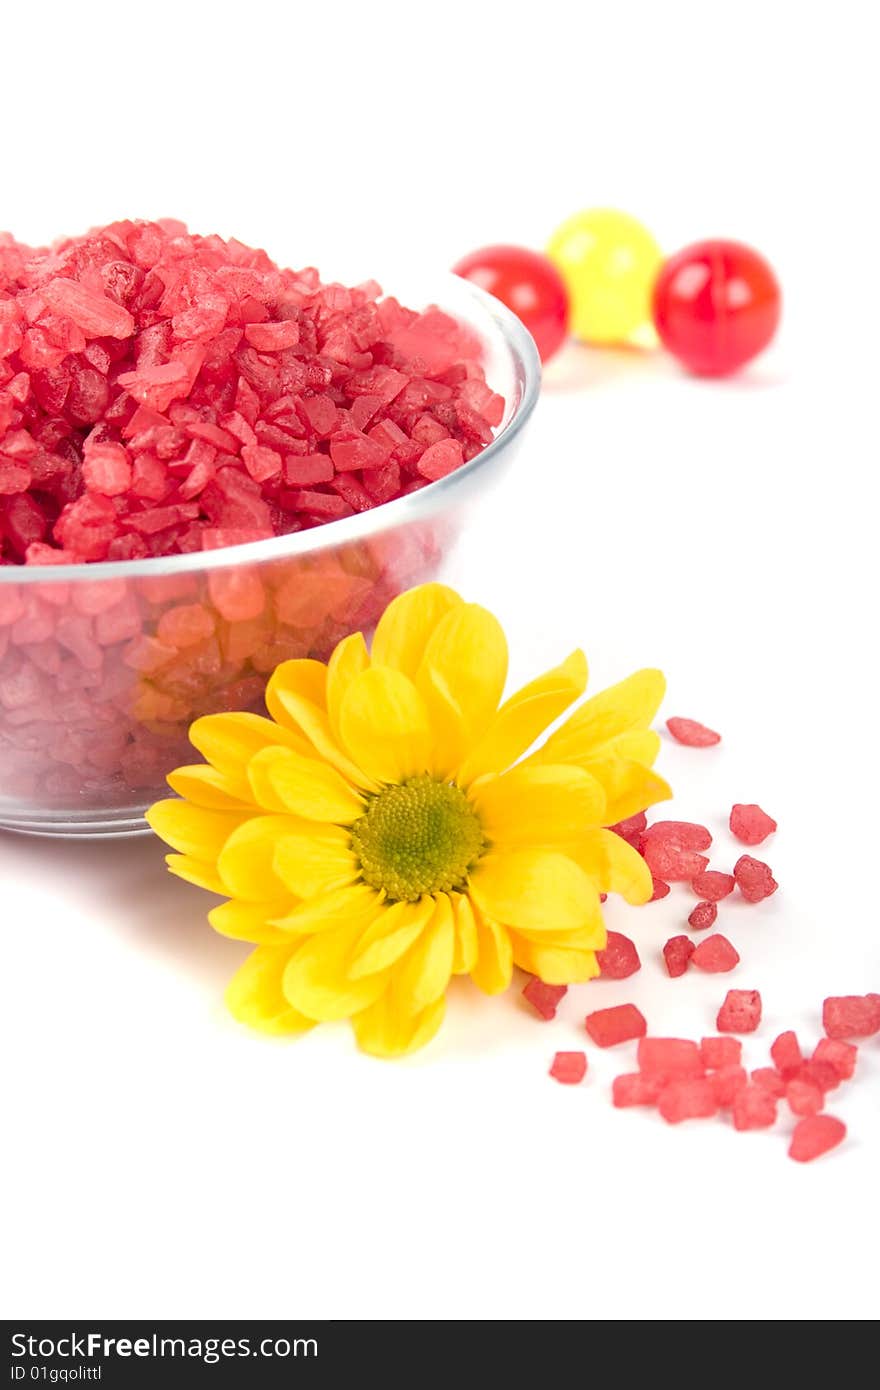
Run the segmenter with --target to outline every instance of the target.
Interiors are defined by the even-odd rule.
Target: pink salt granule
[[[586,1074],[588,1063],[584,1051],[561,1051],[556,1053],[549,1071],[550,1076],[563,1084],[577,1084],[581,1082]]]
[[[606,946],[596,952],[601,977],[607,979],[625,979],[641,969],[641,963],[636,946],[632,940],[623,934],[608,930]]]
[[[719,1069],[731,1066],[737,1066],[741,1063],[742,1053],[742,1045],[738,1039],[727,1036],[710,1036],[702,1039],[700,1045],[700,1052],[703,1063],[707,1069]]]
[[[823,1001],[823,1025],[827,1036],[834,1040],[870,1036],[880,1031],[880,994],[868,994],[863,996],[831,996]]]
[[[558,1005],[567,992],[567,985],[550,985],[533,976],[527,983],[522,991],[523,996],[537,1013],[545,1021],[549,1021],[555,1018]]]
[[[709,848],[713,838],[706,827],[686,822],[662,821],[649,826],[644,833],[642,852],[653,877],[666,882],[691,881],[708,867],[708,859],[700,851]]]
[[[718,744],[721,740],[721,735],[698,721],[688,718],[674,716],[667,719],[667,728],[674,739],[681,744],[692,747],[706,747]]]
[[[829,1115],[817,1114],[807,1116],[799,1121],[793,1133],[788,1153],[791,1158],[799,1162],[808,1162],[822,1155],[840,1144],[846,1136],[846,1125],[837,1118]]]
[[[695,949],[695,944],[685,935],[679,935],[667,940],[662,949],[664,960],[668,975],[672,978],[680,977],[687,971],[689,963]]]
[[[643,1038],[647,1030],[646,1020],[638,1008],[628,1003],[592,1012],[585,1019],[585,1027],[588,1034],[598,1047],[609,1047],[638,1038]]]
[[[179,221],[120,221],[37,250],[0,236],[0,563],[10,565],[141,559],[215,548],[217,532],[257,539],[297,532],[371,508],[446,476],[485,448],[503,419],[504,402],[485,382],[481,345],[471,330],[434,306],[419,313],[386,296],[374,282],[352,287],[323,283],[315,269],[283,270],[264,253],[235,240],[191,235]]]
[[[732,834],[743,843],[750,846],[755,846],[760,844],[777,830],[777,822],[754,803],[744,804],[738,803],[733,805],[729,818],[729,825]]]

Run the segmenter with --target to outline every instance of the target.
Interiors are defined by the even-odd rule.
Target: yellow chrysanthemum
[[[514,963],[550,983],[584,981],[598,973],[595,953],[606,941],[598,894],[614,890],[636,904],[652,896],[651,877],[641,856],[605,827],[671,795],[667,784],[651,770],[660,742],[649,726],[665,690],[661,672],[646,669],[584,703],[537,751],[529,752],[538,737],[585,691],[588,666],[581,650],[501,703],[507,672],[507,641],[495,617],[441,585],[429,584],[404,593],[385,610],[369,652],[361,633],[342,640],[327,663],[292,659],[275,670],[266,692],[270,719],[247,713],[215,714],[195,721],[190,738],[206,762],[178,769],[167,779],[179,798],[158,802],[147,815],[151,825],[178,853],[167,856],[172,873],[230,899],[208,915],[217,932],[256,944],[226,993],[235,1018],[271,1033],[299,1033],[323,1021],[350,1018],[360,1047],[380,1057],[402,1055],[427,1043],[440,1026],[450,976],[467,974],[489,995],[508,987]]]

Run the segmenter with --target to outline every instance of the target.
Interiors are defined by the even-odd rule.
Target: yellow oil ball
[[[595,343],[626,342],[650,321],[653,285],[662,260],[661,250],[651,234],[641,223],[626,213],[609,209],[590,209],[573,215],[557,228],[547,247],[547,253],[564,278],[570,295],[570,325],[575,338]]]

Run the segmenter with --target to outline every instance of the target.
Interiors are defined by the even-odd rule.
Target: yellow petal
[[[282,726],[291,727],[297,732],[297,726],[288,723],[284,706],[278,703],[278,697],[282,694],[296,695],[326,711],[326,690],[327,668],[325,664],[314,659],[300,658],[282,662],[274,671],[267,685],[266,704],[272,717]]]
[[[561,727],[534,756],[541,762],[573,762],[583,765],[584,760],[601,754],[606,744],[618,735],[634,729],[646,729],[655,715],[665,692],[665,678],[659,670],[647,669],[635,673],[623,681],[601,692],[584,703]]]
[[[451,778],[461,763],[470,741],[463,713],[460,706],[440,673],[429,669],[423,669],[419,678],[419,691],[424,701],[431,730],[431,741],[428,769],[434,776],[444,780]]]
[[[477,961],[471,972],[471,977],[481,991],[489,995],[501,993],[509,987],[513,964],[512,944],[508,930],[481,911],[474,913],[477,938]]]
[[[414,1013],[403,1013],[395,1007],[389,991],[385,992],[372,1005],[358,1013],[350,1020],[358,1045],[363,1052],[386,1059],[407,1055],[426,1045],[437,1033],[442,1023],[445,1011],[445,995],[441,997],[421,1011]]]
[[[615,758],[584,762],[584,766],[603,786],[606,796],[606,823],[610,825],[627,818],[658,802],[671,798],[672,792],[667,782],[650,769],[637,762]]]
[[[452,905],[448,896],[442,893],[437,895],[431,920],[394,970],[392,989],[393,998],[400,1008],[416,1013],[431,1004],[444,993],[448,985],[452,969],[455,933]]]
[[[425,897],[415,903],[397,902],[383,909],[370,927],[363,932],[353,954],[349,973],[353,979],[386,969],[397,961],[416,940],[434,913],[433,898]]]
[[[533,849],[488,854],[470,874],[470,892],[480,909],[494,919],[515,928],[562,931],[579,929],[594,920],[598,903],[598,890],[578,865],[559,851]]]
[[[233,978],[226,991],[226,1003],[231,1013],[238,1021],[265,1032],[273,1034],[300,1034],[313,1027],[315,1023],[290,1006],[282,991],[283,974],[291,955],[291,945],[281,946],[258,946],[247,959]]]
[[[327,891],[297,905],[283,917],[274,919],[274,924],[287,931],[304,934],[333,930],[346,924],[356,925],[359,931],[365,931],[385,909],[382,897],[367,884],[354,884]]]
[[[421,662],[427,643],[438,624],[452,609],[462,603],[461,597],[451,589],[436,583],[429,583],[414,588],[397,597],[388,605],[378,623],[371,647],[372,664],[389,666],[414,679]]]
[[[555,947],[543,947],[517,935],[514,938],[514,960],[519,967],[535,975],[547,984],[568,984],[584,982],[596,977],[600,972],[594,951],[567,950]]]
[[[326,695],[327,710],[330,726],[337,744],[340,740],[339,717],[342,700],[352,680],[369,666],[370,660],[363,634],[357,631],[338,643],[329,660],[327,670]]]
[[[287,909],[288,903],[283,900],[256,903],[231,900],[220,905],[208,913],[208,922],[220,934],[233,939],[248,941],[256,944],[279,945],[286,943],[289,952],[296,940],[271,923],[271,918],[281,915]]]
[[[474,912],[469,900],[464,894],[452,894],[452,899],[455,918],[455,944],[452,970],[455,975],[469,974],[476,966],[478,955],[477,929]]]
[[[188,856],[177,854],[167,855],[165,861],[170,872],[187,882],[221,896],[225,895],[226,890],[216,871],[216,866]]]
[[[280,727],[270,720],[252,713],[233,712],[204,716],[194,721],[189,730],[189,741],[216,770],[224,775],[228,788],[243,799],[250,800],[250,790],[246,774],[246,766],[251,757],[265,747],[275,744],[300,747],[302,751],[307,751],[308,746],[302,737]]]
[[[578,767],[562,765],[523,765],[500,776],[490,777],[470,788],[470,798],[475,805],[488,840],[495,849],[555,845],[572,839],[589,826],[599,826],[605,823],[605,793],[595,778]]]
[[[240,778],[232,778],[207,764],[196,764],[178,768],[169,774],[166,780],[173,791],[193,804],[211,809],[253,812],[252,800],[244,801],[239,794],[241,785]]]
[[[374,786],[351,761],[338,745],[333,735],[326,706],[326,667],[320,662],[303,659],[282,663],[273,674],[267,686],[265,698],[270,712],[279,724],[299,735],[304,741],[300,751],[313,756],[315,752],[353,784],[359,786]]]
[[[431,734],[424,702],[408,677],[388,667],[382,666],[366,670],[351,682],[343,699],[340,714],[340,727],[344,745],[352,759],[371,777],[378,781],[399,782],[425,771],[429,765],[431,754]]]
[[[495,713],[505,685],[508,661],[507,641],[498,620],[487,610],[475,604],[459,604],[452,608],[438,624],[428,641],[416,679],[416,685],[423,694],[436,689],[438,681],[461,713],[467,738],[472,741],[482,736]]]
[[[252,817],[230,836],[218,857],[218,872],[225,886],[224,891],[232,896],[258,902],[284,898],[288,895],[286,885],[274,872],[274,854],[279,838],[302,831],[304,823],[295,817],[265,815]]]
[[[167,799],[155,803],[145,814],[145,818],[156,834],[181,853],[206,862],[215,860],[231,834],[250,818],[251,814],[214,810],[196,806],[178,799]]]
[[[592,952],[604,949],[607,944],[607,930],[600,913],[587,927],[572,932],[543,931],[527,932],[519,930],[511,933],[515,947],[516,940],[521,939],[547,949],[556,948],[568,951],[588,951]]]
[[[369,1006],[386,990],[389,972],[383,971],[353,980],[348,973],[353,951],[363,928],[357,922],[312,935],[299,947],[291,958],[284,974],[283,988],[289,1003],[300,1012],[317,1021],[331,1021],[347,1017]]]
[[[614,737],[606,746],[606,750],[615,756],[638,762],[647,767],[652,767],[661,749],[660,735],[652,729],[632,730]]]
[[[248,765],[248,775],[253,794],[260,805],[270,810],[290,812],[311,820],[341,824],[348,824],[363,814],[365,808],[361,798],[335,768],[314,758],[308,758],[290,749],[275,747],[265,749],[253,757]]]
[[[309,833],[283,835],[276,843],[273,862],[274,873],[296,897],[306,899],[355,882],[359,875],[359,869],[350,847],[350,838],[346,832],[334,826],[322,826]]]
[[[478,743],[463,762],[458,777],[460,784],[467,786],[475,779],[488,773],[504,771],[525,754],[542,732],[585,690],[587,682],[587,663],[583,651],[575,650],[565,661],[516,692],[501,706]]]
[[[605,829],[589,830],[565,851],[578,863],[602,892],[618,892],[627,902],[637,905],[649,902],[653,891],[652,876],[642,856],[618,835]]]

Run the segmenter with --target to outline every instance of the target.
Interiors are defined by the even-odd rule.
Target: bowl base
[[[110,837],[117,838],[130,838],[151,833],[141,811],[130,807],[121,809],[117,812],[106,811],[97,816],[94,811],[86,812],[63,811],[43,813],[38,817],[16,816],[0,811],[0,830],[24,835],[54,838],[101,839]]]

